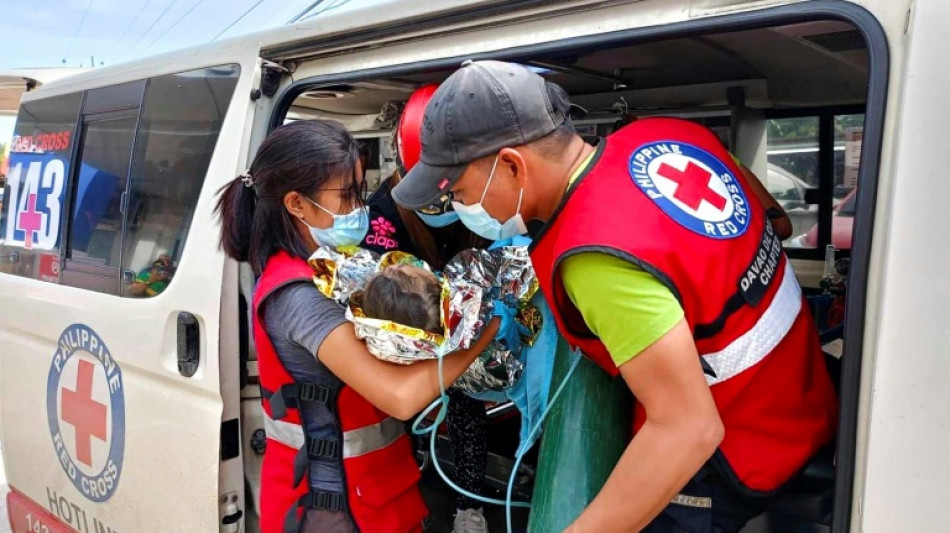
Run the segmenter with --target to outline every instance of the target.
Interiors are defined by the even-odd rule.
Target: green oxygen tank
[[[528,532],[533,533],[559,533],[573,522],[598,493],[628,444],[631,432],[632,414],[632,397],[622,377],[612,378],[588,359],[583,358],[545,421],[532,500]],[[560,338],[556,349],[551,391],[555,391],[567,373],[575,356],[564,339]]]

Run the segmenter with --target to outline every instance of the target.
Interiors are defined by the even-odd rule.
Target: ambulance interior
[[[632,120],[655,115],[674,115],[701,122],[714,130],[728,149],[759,177],[793,220],[793,236],[784,243],[815,313],[832,377],[848,390],[856,392],[857,371],[842,380],[843,326],[847,281],[862,264],[849,268],[865,110],[869,88],[871,54],[862,32],[847,22],[825,20],[734,31],[722,28],[712,32],[576,47],[553,53],[491,56],[525,64],[566,89],[576,107],[573,118],[580,135],[604,136]],[[409,67],[388,77],[354,78],[351,82],[326,85],[303,77],[307,64],[303,59],[297,64],[296,84],[278,110],[284,121],[321,118],[342,121],[364,146],[367,159],[366,176],[371,191],[396,168],[389,137],[405,101],[420,85],[442,81],[456,68],[422,69]],[[853,442],[835,451],[834,445],[819,454],[767,513],[747,526],[747,532],[830,531],[835,508],[850,504],[850,473],[836,485],[836,478],[853,463]],[[488,484],[500,490],[507,480],[517,439],[518,415],[509,405],[490,405]],[[515,494],[530,496],[538,446],[528,457]],[[854,431],[856,398],[845,398],[839,434]],[[487,510],[493,528],[503,528],[503,511]],[[441,438],[439,458],[451,473],[451,455]],[[437,480],[449,508],[454,510],[454,494]],[[861,225],[869,231],[870,215]],[[523,527],[525,514],[515,514]]]

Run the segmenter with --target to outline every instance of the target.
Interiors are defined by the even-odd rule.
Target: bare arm
[[[744,165],[740,164],[740,167],[747,182],[755,195],[762,204],[766,210],[773,209],[782,215],[776,218],[770,218],[776,233],[780,240],[784,240],[791,237],[793,229],[790,219],[787,214],[779,203],[767,190],[755,174]]]
[[[406,420],[415,415],[439,395],[437,360],[431,360],[404,366],[381,361],[369,353],[364,343],[356,338],[352,324],[348,323],[339,326],[328,335],[319,348],[317,356],[335,375],[378,408],[396,418]],[[445,387],[450,386],[489,344],[498,331],[498,319],[493,319],[477,343],[469,349],[451,353],[444,358],[443,373]]]
[[[142,282],[137,280],[130,284],[129,289],[130,295],[137,297],[144,296],[148,286],[148,282]]]
[[[570,533],[616,531],[639,531],[650,523],[712,455],[722,440],[724,429],[702,370],[694,342],[684,319],[657,342],[620,367],[623,378],[646,410],[647,420],[629,445],[598,495],[582,514],[566,531]]]

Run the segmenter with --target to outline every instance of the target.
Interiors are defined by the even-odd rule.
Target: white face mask
[[[354,246],[360,244],[368,231],[369,226],[368,207],[357,207],[347,214],[341,215],[335,214],[309,198],[303,197],[308,201],[333,217],[333,225],[329,228],[318,228],[311,226],[304,221],[304,224],[308,226],[312,237],[317,244],[334,248],[346,246]]]
[[[496,220],[486,211],[482,205],[494,175],[498,161],[498,156],[495,157],[491,172],[478,204],[466,205],[456,201],[452,202],[453,207],[463,224],[474,233],[484,238],[495,241],[509,238],[527,233],[527,229],[522,217],[520,210],[522,204],[524,188],[521,188],[515,215],[503,223]]]

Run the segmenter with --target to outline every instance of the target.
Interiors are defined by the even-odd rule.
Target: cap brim
[[[452,185],[457,182],[467,165],[443,166],[429,165],[423,162],[419,161],[391,192],[394,201],[403,207],[415,211],[439,203],[442,196],[448,193]]]

